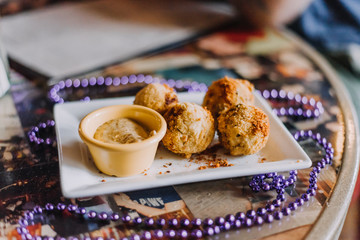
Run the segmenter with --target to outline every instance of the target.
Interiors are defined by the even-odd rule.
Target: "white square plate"
[[[228,156],[221,148],[216,151],[217,158],[227,159],[232,166],[226,167],[198,169],[202,166],[207,166],[210,160],[188,160],[180,157],[168,151],[160,143],[154,162],[150,168],[143,173],[131,177],[119,178],[102,174],[95,166],[87,148],[78,135],[78,126],[82,118],[87,114],[99,108],[110,105],[125,104],[132,104],[135,97],[129,97],[93,100],[89,102],[72,102],[55,105],[54,111],[60,167],[61,187],[64,196],[70,198],[81,197],[150,188],[195,182],[274,172],[286,171],[310,167],[312,162],[282,123],[278,117],[274,116],[269,105],[259,95],[255,94],[255,105],[265,111],[270,120],[270,136],[266,146],[258,153],[247,156]],[[179,100],[201,104],[204,96],[202,93],[179,93]],[[217,135],[212,144],[217,142]]]

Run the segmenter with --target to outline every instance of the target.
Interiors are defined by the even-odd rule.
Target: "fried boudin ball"
[[[171,106],[177,103],[178,102],[178,98],[175,91],[171,88],[165,84],[155,83],[153,83],[148,85],[142,89],[137,93],[135,97],[134,104],[140,105],[151,108],[152,109],[162,114]]]
[[[218,118],[218,129],[219,139],[222,145],[228,150],[229,150],[231,155],[248,155],[256,153],[266,145],[269,135],[270,130],[269,119],[267,115],[260,109],[251,105],[239,104],[226,111],[221,113],[221,114]]]
[[[210,112],[201,106],[193,103],[178,103],[172,107],[163,115],[167,123],[167,131],[162,141],[165,147],[171,151],[187,158],[190,158],[192,154],[201,152],[205,150],[213,140],[215,131],[214,120]]]
[[[215,119],[219,116],[221,112],[226,110],[240,103],[253,104],[254,98],[252,91],[253,91],[254,87],[249,81],[245,80],[236,79],[225,76],[225,77],[214,82],[210,85],[206,94],[203,101],[203,106],[207,107],[210,111]]]

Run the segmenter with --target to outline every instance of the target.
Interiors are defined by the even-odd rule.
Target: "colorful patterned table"
[[[260,226],[244,227],[224,232],[206,238],[211,239],[290,239],[333,239],[338,237],[349,205],[356,180],[359,164],[359,136],[354,108],[342,82],[338,79],[333,70],[320,55],[296,37],[285,30],[266,29],[262,31],[252,32],[234,28],[217,32],[172,50],[154,55],[136,59],[72,78],[115,77],[136,74],[148,74],[158,78],[173,79],[170,83],[176,85],[177,80],[209,84],[213,81],[226,75],[250,80],[258,90],[275,89],[302,95],[320,101],[326,110],[319,118],[306,120],[284,117],[280,118],[291,133],[300,130],[311,130],[327,138],[335,150],[333,163],[324,168],[318,178],[316,195],[288,216]],[[48,91],[58,80],[52,79],[47,86],[33,78],[31,81],[13,71],[11,92],[0,100],[1,109],[0,146],[0,238],[20,239],[18,228],[20,216],[37,205],[44,207],[46,203],[56,203],[74,204],[89,211],[117,212],[121,215],[125,213],[132,217],[151,217],[155,219],[186,218],[213,218],[264,206],[276,197],[276,191],[253,193],[249,187],[250,177],[233,178],[122,193],[75,199],[67,199],[63,197],[60,189],[59,166],[56,144],[40,146],[29,143],[26,133],[33,126],[54,118],[52,110],[54,104],[48,97]],[[141,235],[143,228],[124,224],[120,221],[109,221],[93,220],[71,214],[71,210],[45,214],[26,228],[33,235],[54,237],[64,236],[118,238],[137,233]],[[77,101],[88,95],[91,99],[133,95],[145,84],[137,83],[115,86],[106,86],[90,88],[70,88],[61,93],[65,101]],[[298,170],[298,176],[295,185],[286,188],[284,206],[305,192],[309,184],[310,169]],[[321,160],[321,148],[312,139],[299,142],[311,158],[314,166]],[[51,128],[46,134],[55,138],[55,133]],[[271,103],[273,107],[287,103]]]

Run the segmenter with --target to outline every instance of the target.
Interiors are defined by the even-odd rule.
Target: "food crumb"
[[[106,180],[104,179],[102,179],[101,182],[106,182]]]
[[[264,163],[266,160],[266,158],[262,158],[258,161],[261,163]]]

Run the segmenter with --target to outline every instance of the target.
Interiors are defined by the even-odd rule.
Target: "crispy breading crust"
[[[229,151],[231,155],[248,155],[253,154],[261,150],[267,143],[270,131],[269,118],[261,109],[251,105],[239,104],[234,107],[222,113],[218,118],[218,129],[219,139],[222,145]]]
[[[167,109],[178,102],[178,98],[176,92],[171,88],[165,84],[153,83],[148,85],[142,89],[137,93],[135,97],[134,104],[140,105],[151,108],[160,113],[160,114],[164,114]]]
[[[215,133],[214,120],[210,112],[206,109],[194,103],[178,103],[172,107],[163,115],[167,123],[167,131],[162,141],[166,148],[171,151],[187,158],[190,158],[193,153],[198,153],[204,151],[212,141]]]
[[[249,81],[240,79],[236,79],[225,76],[225,77],[214,82],[210,85],[206,94],[203,101],[203,106],[207,107],[210,111],[215,119],[220,115],[222,111],[225,111],[230,108],[240,103],[253,104],[254,98],[252,91],[254,90],[254,86]]]

